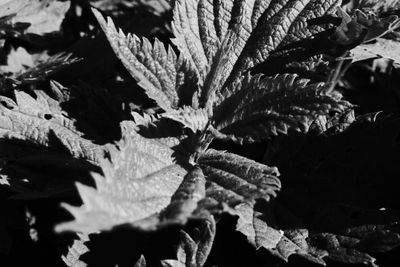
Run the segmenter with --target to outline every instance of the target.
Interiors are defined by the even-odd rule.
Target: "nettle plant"
[[[321,44],[346,47],[382,36],[397,22],[395,17],[385,21],[359,14],[353,19],[349,16],[339,24],[329,24],[329,20],[317,20],[323,17],[332,18],[341,2],[336,0],[271,0],[176,0],[173,9],[173,47],[156,40],[152,43],[147,39],[118,31],[109,17],[106,21],[97,10],[93,11],[112,48],[127,70],[157,106],[157,113],[152,115],[132,113],[132,119],[121,122],[122,139],[115,144],[98,145],[83,137],[70,118],[63,113],[59,103],[69,98],[64,88],[56,82],[52,82],[53,98],[39,91],[36,99],[23,92],[15,92],[16,101],[2,96],[1,117],[2,128],[15,139],[28,141],[49,147],[55,139],[73,156],[100,167],[101,172],[93,172],[95,187],[77,183],[78,192],[83,202],[82,206],[63,205],[73,216],[75,220],[57,225],[56,231],[73,231],[85,234],[99,233],[123,225],[146,231],[153,231],[174,224],[184,225],[188,220],[204,220],[203,239],[195,240],[183,231],[177,259],[163,261],[164,266],[203,266],[211,249],[215,232],[215,219],[225,212],[239,217],[237,227],[257,249],[262,247],[283,260],[296,253],[315,263],[325,264],[323,257],[349,262],[373,264],[374,260],[367,252],[349,241],[328,233],[308,233],[306,229],[282,229],[263,219],[263,211],[253,209],[257,200],[269,201],[277,196],[281,188],[278,169],[230,152],[208,148],[213,140],[232,141],[239,144],[256,142],[293,131],[306,133],[313,123],[348,112],[352,107],[329,82],[311,82],[293,71],[305,73],[327,65],[323,52],[325,47],[314,47]],[[63,258],[71,266],[81,265],[75,251]],[[81,235],[82,240],[77,240],[71,250],[79,250],[87,236]],[[267,74],[253,72],[260,65],[267,66]],[[68,164],[77,168],[81,165],[70,159]],[[136,266],[145,266],[145,260],[141,257]],[[361,243],[363,236],[353,237]]]
[[[184,223],[189,219],[230,210],[234,213],[237,206],[242,204],[253,205],[256,199],[270,200],[281,189],[277,167],[270,167],[231,153],[207,148],[213,139],[230,139],[240,143],[255,141],[292,130],[305,132],[316,117],[327,115],[331,112],[341,112],[351,106],[340,98],[340,93],[326,91],[324,83],[310,83],[294,74],[284,74],[267,77],[250,74],[250,69],[260,63],[266,61],[271,53],[298,40],[311,36],[324,29],[320,27],[308,27],[306,21],[336,9],[337,1],[324,2],[318,1],[226,1],[222,2],[200,1],[177,1],[174,6],[172,27],[175,38],[171,40],[179,50],[179,55],[156,39],[153,45],[146,39],[118,31],[110,19],[106,22],[98,11],[94,12],[113,49],[128,71],[162,111],[159,118],[144,117],[141,123],[123,122],[123,138],[110,152],[110,159],[99,160],[104,175],[94,175],[96,189],[78,183],[78,189],[83,200],[83,207],[64,206],[75,216],[75,221],[60,225],[57,229],[90,232],[110,229],[115,226],[128,223],[144,229],[155,229],[168,223]],[[161,124],[163,120],[172,120],[181,124],[182,130],[174,129],[179,135],[168,134],[169,129]],[[134,128],[148,128],[154,124],[153,130],[142,134]]]

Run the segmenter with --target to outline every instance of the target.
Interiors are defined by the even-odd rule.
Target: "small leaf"
[[[205,131],[209,123],[209,119],[207,111],[204,109],[194,109],[188,106],[184,106],[184,107],[177,110],[172,110],[162,114],[162,117],[164,117],[181,123],[185,128],[189,128],[193,133]]]
[[[135,264],[134,267],[145,267],[147,266],[145,258],[142,254],[141,256]]]
[[[208,218],[210,219],[204,221],[201,228],[199,233],[198,238],[192,238],[189,234],[182,230],[181,233],[181,240],[178,249],[177,256],[177,260],[164,260],[161,262],[163,267],[200,267],[204,266],[212,247],[215,236],[216,225],[213,217],[212,216]]]
[[[68,250],[67,254],[62,256],[62,259],[67,266],[70,267],[86,267],[87,265],[86,263],[80,260],[81,256],[89,251],[88,247],[83,243],[90,241],[88,235],[82,234],[78,234],[78,239],[75,239],[71,247],[68,248]]]
[[[376,38],[375,42],[370,43],[362,44],[356,47],[351,50],[353,63],[364,60],[369,59],[380,57],[387,58],[394,61],[394,63],[400,64],[400,42],[392,40],[380,38]]]

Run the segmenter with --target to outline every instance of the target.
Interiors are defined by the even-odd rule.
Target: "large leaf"
[[[131,134],[119,142],[117,147],[110,151],[110,159],[104,159],[99,162],[105,176],[92,174],[97,188],[88,187],[82,184],[76,184],[84,205],[78,208],[64,203],[65,208],[74,215],[75,220],[58,226],[58,231],[67,230],[94,232],[100,230],[108,230],[121,224],[133,224],[163,210],[170,202],[171,197],[178,188],[187,172],[183,167],[176,163],[174,156],[174,150],[154,140],[146,139],[135,133]]]
[[[309,80],[299,79],[297,75],[286,74],[263,78],[259,75],[251,77],[249,76],[237,86],[242,88],[237,91],[225,100],[216,110],[214,118],[217,129],[227,135],[231,135],[240,140],[245,138],[246,141],[252,141],[262,139],[270,135],[277,135],[277,133],[287,133],[289,129],[295,129],[306,133],[310,125],[318,116],[328,114],[330,110],[340,113],[351,106],[347,101],[340,101],[341,95],[334,96],[326,92],[326,86],[322,83],[309,84]]]
[[[318,0],[306,1],[242,1],[179,0],[175,2],[172,25],[174,36],[172,40],[180,52],[179,59],[169,48],[167,52],[157,39],[152,46],[147,39],[141,40],[133,35],[125,36],[121,31],[117,32],[110,18],[107,23],[96,10],[94,12],[114,50],[125,66],[144,89],[149,97],[155,100],[159,106],[165,110],[190,105],[195,109],[206,108],[209,117],[227,115],[217,108],[233,95],[248,90],[252,86],[257,86],[256,82],[250,83],[242,80],[249,79],[247,74],[256,66],[271,59],[271,62],[279,62],[278,58],[285,57],[284,64],[299,60],[295,57],[290,57],[287,51],[293,51],[306,41],[325,30],[324,27],[308,24],[307,22],[321,16],[333,13],[340,1],[322,1]],[[320,98],[317,97],[323,92],[315,90],[315,98],[310,100],[323,108],[308,110],[308,102],[298,101],[299,109],[303,110],[304,119],[313,121],[318,113],[326,113],[339,107],[339,95],[328,92]],[[264,124],[271,124],[272,128],[265,127],[264,137],[276,133],[275,125],[281,125],[280,128],[290,128],[294,125],[287,122],[287,116],[269,116]],[[169,117],[188,126],[188,116],[196,121],[198,113],[179,112]],[[277,104],[263,109],[274,111],[275,106],[283,106],[281,99],[286,97],[286,90],[279,91],[269,103]],[[275,91],[274,86],[280,82],[279,77],[272,77],[267,81],[276,80],[276,82],[264,83],[272,87],[264,89]],[[316,56],[313,52],[301,50],[302,55]],[[246,115],[239,119],[247,120]],[[307,47],[310,51],[316,48]],[[184,94],[182,87],[187,88]],[[295,130],[305,130],[299,127]],[[332,105],[325,105],[328,101]],[[181,78],[177,80],[177,74]]]

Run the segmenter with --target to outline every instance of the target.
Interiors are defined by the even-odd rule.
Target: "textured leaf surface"
[[[120,224],[134,223],[161,211],[170,203],[171,196],[176,192],[187,171],[175,162],[173,155],[175,151],[157,141],[144,138],[137,134],[133,133],[126,137],[118,144],[118,148],[110,152],[110,160],[104,159],[100,164],[105,176],[93,174],[97,188],[89,187],[81,184],[77,184],[79,193],[83,201],[83,207],[75,207],[65,204],[66,209],[74,215],[75,220],[58,226],[58,230],[70,230],[88,232],[94,232],[100,230],[108,230]]]
[[[286,74],[263,78],[259,75],[251,77],[249,75],[242,83],[237,86],[242,88],[238,90],[223,102],[220,106],[216,108],[216,113],[220,116],[214,116],[216,127],[223,133],[229,135],[234,135],[236,138],[251,141],[262,139],[280,133],[286,133],[292,129],[299,131],[306,132],[311,124],[318,116],[325,115],[332,111],[340,113],[344,110],[351,107],[350,103],[341,100],[341,94],[335,96],[326,92],[326,86],[322,83],[318,83],[310,84],[307,80],[299,79],[297,75]]]
[[[2,139],[16,139],[29,141],[47,147],[51,146],[52,139],[58,140],[68,151],[73,157],[86,159],[90,161],[97,161],[102,154],[102,147],[91,142],[82,137],[83,134],[76,130],[74,125],[74,121],[64,115],[57,101],[56,101],[41,91],[36,91],[36,99],[24,92],[17,92],[15,94],[15,103],[12,99],[5,97],[0,97],[2,102],[0,106],[0,131]]]
[[[188,106],[183,107],[177,110],[172,110],[163,114],[162,116],[181,123],[185,128],[189,128],[193,133],[205,131],[207,127],[209,122],[208,114],[205,109],[194,109]]]
[[[200,102],[202,106],[206,100],[210,106],[214,101],[214,92],[218,95],[217,105],[235,89],[236,82],[241,79],[244,73],[267,59],[276,50],[296,41],[309,37],[324,29],[315,26],[309,27],[306,21],[333,11],[338,1],[278,1],[216,1],[203,0],[199,1],[193,0],[186,1],[182,0],[176,2],[174,11],[173,30],[175,37],[173,41],[192,65],[200,79],[204,83]]]
[[[281,186],[279,179],[278,180],[279,173],[276,167],[270,167],[232,153],[210,149],[199,155],[198,163],[205,175],[207,180],[207,187],[206,196],[220,203],[225,203],[232,207],[244,202],[249,203],[254,203],[255,199],[261,198],[268,201],[271,197],[275,197]]]
[[[148,96],[154,100],[159,106],[165,110],[172,108],[176,108],[179,102],[181,94],[188,94],[182,90],[190,90],[192,89],[184,87],[191,75],[187,65],[182,57],[177,57],[171,47],[165,48],[164,44],[156,39],[153,45],[144,37],[141,39],[135,35],[130,34],[126,35],[121,31],[117,30],[109,17],[107,23],[100,13],[93,9],[95,15],[107,37],[114,51],[130,73],[145,90]]]
[[[299,46],[302,41],[307,40],[326,29],[320,26],[308,24],[308,21],[333,12],[340,1],[301,0],[291,1],[240,1],[180,0],[175,2],[172,26],[174,37],[172,41],[181,53],[178,60],[172,51],[167,53],[157,39],[152,47],[146,39],[140,42],[136,36],[126,35],[117,31],[111,20],[107,22],[95,11],[96,15],[114,50],[125,66],[145,90],[148,96],[156,101],[159,106],[165,110],[171,108],[179,110],[173,114],[167,111],[167,116],[182,123],[187,127],[194,129],[199,127],[188,124],[189,120],[204,124],[207,119],[199,119],[198,112],[183,112],[189,108],[177,109],[185,104],[195,109],[206,108],[209,117],[213,114],[222,117],[229,114],[218,108],[221,104],[226,106],[238,104],[229,97],[238,98],[253,86],[257,86],[257,82],[249,82],[248,73],[256,66],[269,60],[272,55],[275,61],[281,56],[289,57],[285,50],[292,50]],[[313,120],[318,112],[324,113],[342,104],[338,102],[338,95],[327,94],[318,98],[320,91],[314,90],[314,98],[309,94],[308,100],[298,99],[298,109],[303,111],[303,120]],[[291,128],[290,123],[285,124],[289,117],[280,115],[266,117],[266,124],[271,124],[264,127],[264,138],[271,134],[276,134],[277,129]],[[286,105],[279,102],[281,98],[286,98],[286,92],[277,90],[276,99],[271,99],[269,103],[274,102],[274,106],[262,107],[264,111],[273,112],[276,107]],[[247,112],[234,118],[227,118],[223,127],[242,119],[246,120],[243,115],[249,115],[248,122],[254,118]],[[175,81],[177,72],[189,89],[183,96],[182,84]],[[321,107],[309,110],[308,101],[313,102]],[[269,79],[271,87],[275,85],[271,80],[277,79],[276,83],[280,83],[279,77]],[[295,120],[296,113],[288,116]],[[304,130],[305,126],[301,129],[296,125],[296,130]],[[330,101],[331,107],[325,103]],[[192,76],[196,79],[186,79]],[[276,88],[266,88],[272,91]],[[259,130],[254,130],[260,136]]]

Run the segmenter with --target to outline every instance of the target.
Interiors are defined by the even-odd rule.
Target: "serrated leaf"
[[[83,207],[73,207],[64,203],[64,207],[75,217],[75,221],[62,224],[57,227],[58,231],[70,230],[88,232],[93,232],[101,230],[109,230],[121,224],[133,224],[154,214],[159,212],[169,204],[171,198],[181,183],[187,171],[174,161],[173,150],[157,141],[144,138],[137,134],[133,133],[119,142],[118,147],[110,152],[110,160],[104,159],[99,163],[105,175],[92,174],[96,184],[96,188],[89,187],[81,184],[77,184],[79,193],[83,201]]]
[[[203,267],[211,250],[215,236],[216,227],[215,222],[213,217],[209,217],[209,219],[204,222],[201,229],[195,229],[199,231],[197,238],[192,238],[189,234],[182,230],[180,235],[181,239],[177,250],[177,260],[164,260],[161,262],[162,266],[167,267]]]
[[[325,257],[338,262],[376,266],[374,254],[389,251],[400,246],[399,215],[397,193],[396,189],[392,189],[396,183],[399,171],[393,164],[399,149],[396,139],[399,133],[398,120],[386,119],[373,122],[364,121],[356,122],[336,135],[304,136],[281,137],[279,149],[271,145],[266,158],[286,171],[282,182],[286,185],[286,190],[281,192],[280,197],[272,211],[262,217],[264,224],[278,230],[283,230],[285,236],[291,240],[295,238],[309,250],[308,254],[325,251]],[[259,217],[254,216],[252,226],[260,228]],[[253,230],[245,232],[251,236],[255,234]]]
[[[183,91],[191,88],[186,88],[186,84],[192,75],[185,61],[182,57],[177,57],[171,47],[165,48],[163,43],[156,39],[153,45],[144,37],[141,39],[135,35],[130,34],[126,35],[121,31],[118,31],[109,17],[107,23],[99,12],[93,9],[95,15],[107,37],[113,49],[119,58],[130,73],[145,90],[147,95],[156,102],[159,106],[165,110],[177,107],[180,100],[179,96],[188,93]]]
[[[350,103],[341,100],[341,94],[333,95],[325,92],[327,87],[322,83],[318,83],[310,84],[308,80],[300,79],[297,75],[291,74],[284,74],[271,77],[264,77],[257,75],[253,77],[249,76],[237,86],[241,88],[229,97],[224,100],[216,110],[214,118],[216,129],[227,135],[231,135],[240,140],[253,141],[263,139],[269,136],[281,133],[285,134],[290,130],[294,130],[302,132],[306,132],[312,122],[320,116],[327,114],[331,111],[340,113],[351,107]]]
[[[80,257],[84,254],[89,251],[89,249],[84,243],[89,241],[89,236],[84,234],[78,234],[78,239],[75,239],[71,247],[68,248],[68,251],[66,255],[62,255],[62,259],[67,266],[70,267],[86,267],[87,265],[86,263],[80,260]]]
[[[250,206],[247,204],[241,204],[235,210],[239,218],[236,226],[236,230],[242,233],[246,236],[249,243],[253,245],[256,249],[263,248],[267,250],[273,255],[287,262],[291,255],[300,255],[315,263],[325,265],[325,263],[322,258],[328,255],[328,252],[322,250],[313,248],[307,244],[306,240],[308,237],[308,231],[304,229],[289,230],[285,231],[269,226],[263,218],[263,214],[254,210],[254,207]]]
[[[170,119],[181,123],[185,128],[189,128],[193,133],[199,132],[203,132],[208,127],[209,121],[208,112],[204,109],[194,109],[189,106],[185,106],[177,110],[172,110],[162,114],[162,117]]]
[[[209,149],[205,152],[200,154],[197,162],[206,176],[207,182],[207,187],[206,196],[215,200],[220,203],[225,203],[233,208],[237,205],[243,203],[254,203],[255,200],[260,198],[268,201],[270,198],[275,197],[281,186],[279,179],[278,180],[279,173],[276,167],[270,167],[238,155],[226,152]]]
[[[65,53],[61,53],[51,56],[47,55],[47,51],[35,54],[29,54],[24,48],[20,47],[17,49],[12,49],[7,58],[7,65],[3,66],[0,66],[0,71],[3,75],[12,80],[14,87],[41,81],[43,81],[50,76],[59,71],[79,61],[79,59],[75,58],[70,54]]]
[[[51,98],[42,91],[35,91],[36,99],[24,92],[15,91],[15,101],[7,97],[1,96],[0,115],[0,139],[14,139],[31,142],[45,147],[49,147],[53,144],[55,140],[63,145],[72,156],[90,161],[95,162],[103,155],[103,147],[83,138],[83,134],[76,129],[74,122],[64,114],[57,101]]]
[[[98,12],[94,11],[115,52],[133,76],[145,90],[149,97],[155,100],[160,107],[169,112],[165,115],[183,123],[186,127],[197,129],[190,122],[199,121],[196,112],[183,112],[178,108],[188,104],[195,110],[207,109],[209,119],[213,119],[211,114],[222,117],[229,114],[223,114],[217,108],[233,95],[240,94],[244,82],[252,68],[268,60],[270,56],[285,55],[284,49],[292,50],[303,41],[308,39],[325,30],[323,26],[307,24],[308,21],[324,15],[333,13],[339,1],[302,0],[290,1],[242,1],[179,0],[174,3],[172,28],[174,35],[173,42],[181,53],[178,61],[186,62],[185,68],[181,68],[183,77],[196,77],[196,79],[186,79],[188,90],[183,98],[179,92],[181,87],[166,80],[174,80],[174,76],[168,77],[164,74],[165,70],[158,66],[177,66],[176,56],[167,57],[165,50],[158,49],[159,54],[166,55],[157,59],[149,57],[160,45],[156,39],[153,48],[147,40],[143,39],[143,47],[139,47],[139,42],[136,36],[125,36],[122,32],[118,33],[111,20],[105,21]],[[316,92],[314,101],[317,103],[323,98],[331,102],[333,106],[339,106],[338,95],[328,93],[320,98]],[[284,128],[285,121],[275,117],[271,124],[283,124],[279,127]],[[315,114],[303,115],[309,120],[315,119]],[[326,106],[319,112],[326,113],[330,107]],[[276,129],[267,130],[265,137]],[[146,58],[149,64],[144,67],[143,62]],[[172,67],[174,75],[178,67]],[[206,122],[205,118],[200,120],[202,125]],[[312,55],[314,59],[321,59],[315,55]],[[174,111],[168,111],[171,107]]]

